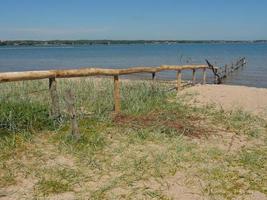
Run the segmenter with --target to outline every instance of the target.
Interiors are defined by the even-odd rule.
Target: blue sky
[[[40,39],[44,40],[51,39],[178,39],[193,40],[204,39],[242,40],[267,39],[267,0],[0,0],[0,40],[29,39]]]

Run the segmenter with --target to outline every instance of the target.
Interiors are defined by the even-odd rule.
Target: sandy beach
[[[226,110],[234,110],[238,109],[243,110],[262,117],[267,118],[267,89],[263,88],[248,87],[244,86],[224,85],[196,85],[195,87],[191,87],[186,89],[182,91],[182,94],[191,94],[189,99],[190,103],[195,103],[193,104],[202,105],[213,104],[217,106],[218,108],[222,108]]]

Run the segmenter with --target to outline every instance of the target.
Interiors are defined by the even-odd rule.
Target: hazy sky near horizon
[[[267,39],[267,0],[0,0],[0,40],[29,39],[41,40],[58,39],[166,39],[189,40],[207,40],[211,39],[232,40],[244,40]]]

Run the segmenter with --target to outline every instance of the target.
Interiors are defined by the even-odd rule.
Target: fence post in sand
[[[224,68],[224,73],[226,78],[228,74],[227,67],[228,69],[227,63]]]
[[[246,59],[245,58],[246,57],[242,58],[242,68],[245,64],[246,66]]]
[[[233,73],[234,69],[234,65],[232,61],[231,66],[231,73]]]
[[[182,77],[181,70],[178,70],[176,75],[177,81],[177,90],[178,92],[181,88],[181,83],[182,79],[181,81]]]
[[[119,77],[120,76],[116,75],[114,77],[114,109],[116,114],[119,114],[121,110],[121,107],[120,102],[121,104],[120,97],[120,90]]]
[[[202,83],[203,85],[206,84],[206,68],[203,68],[203,76]]]
[[[69,113],[71,121],[71,137],[75,140],[79,140],[81,137],[79,129],[77,120],[77,116],[75,108],[75,97],[71,90],[72,89],[70,89],[66,91],[65,101],[67,105],[67,109]]]
[[[60,120],[61,115],[60,112],[59,101],[59,97],[57,91],[57,83],[55,78],[49,78],[49,88],[51,99],[51,117],[55,120],[57,121]]]
[[[152,72],[152,80],[154,81],[156,77],[156,73],[154,72]]]
[[[218,82],[218,78],[214,73],[214,83],[217,84]],[[216,72],[217,74],[217,69]]]
[[[192,72],[192,84],[195,85],[196,83],[196,69],[193,69]]]

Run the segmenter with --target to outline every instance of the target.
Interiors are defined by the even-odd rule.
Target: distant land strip
[[[267,40],[0,40],[0,46],[49,46],[80,45],[103,45],[124,44],[176,44],[195,44],[193,43],[200,44],[230,44],[263,43],[267,43]]]

